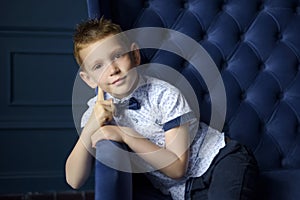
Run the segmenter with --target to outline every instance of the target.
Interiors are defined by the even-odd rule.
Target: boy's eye
[[[118,53],[113,56],[113,61],[115,61],[123,56],[122,55],[121,53]]]
[[[92,68],[95,70],[96,70],[102,67],[102,64],[97,64]]]

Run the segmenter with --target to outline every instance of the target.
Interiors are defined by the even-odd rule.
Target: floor
[[[76,192],[72,191],[68,191],[67,192],[63,192],[43,193],[32,193],[20,194],[16,194],[0,195],[0,200],[94,200],[94,192],[92,191]]]

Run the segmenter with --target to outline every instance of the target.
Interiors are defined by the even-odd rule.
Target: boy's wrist
[[[125,144],[126,142],[126,144],[130,143],[130,140],[134,139],[145,138],[143,137],[134,130],[128,127],[118,127],[120,132],[121,132],[120,134]]]

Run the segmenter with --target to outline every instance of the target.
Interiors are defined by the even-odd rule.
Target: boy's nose
[[[112,62],[109,67],[110,76],[112,76],[119,73],[120,72],[120,68],[118,67],[116,63]]]

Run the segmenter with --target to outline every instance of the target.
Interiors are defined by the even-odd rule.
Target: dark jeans
[[[230,140],[226,145],[219,153],[214,159],[211,165],[207,171],[201,177],[195,178],[191,178],[187,181],[186,186],[186,190],[185,199],[188,200],[192,199],[203,200],[256,200],[256,188],[259,172],[257,164],[255,159],[251,152],[244,146],[235,141]]]
[[[192,178],[187,181],[185,199],[210,200],[247,200],[254,199],[256,179],[258,175],[258,170],[256,162],[253,156],[245,147],[234,141],[230,141],[220,152],[213,161],[210,167],[203,176],[196,178]],[[124,172],[111,168],[96,159],[95,180],[95,200],[132,200],[171,200],[170,195],[165,195],[163,194],[151,184],[144,174],[133,174]],[[109,160],[109,162],[120,162],[119,165],[130,165],[129,158],[128,160],[124,159],[124,155],[120,156],[111,145],[115,145],[127,151],[128,147],[124,144],[105,140],[97,143],[96,157],[103,159]]]

